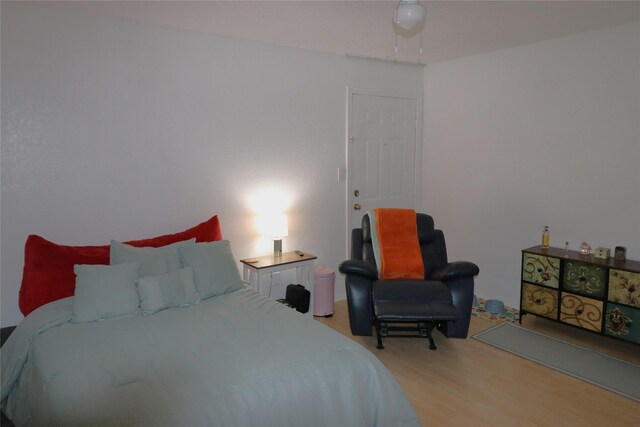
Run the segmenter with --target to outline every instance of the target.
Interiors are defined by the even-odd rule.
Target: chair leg
[[[374,322],[376,332],[377,340],[377,348],[380,349],[384,349],[384,346],[382,345],[381,328],[381,322],[380,322],[377,320],[375,320],[375,324]]]
[[[436,327],[443,335],[447,336],[447,329],[448,323],[447,321],[443,321],[441,322],[437,322]]]
[[[435,342],[431,332],[432,332],[436,324],[432,322],[430,322],[426,325],[425,332],[430,344],[429,347],[432,350],[436,350],[437,348],[435,344]]]

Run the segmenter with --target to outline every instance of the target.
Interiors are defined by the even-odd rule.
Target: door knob
[[[353,205],[354,210],[359,210],[363,207],[358,203],[356,203],[355,205],[354,203],[354,207]]]

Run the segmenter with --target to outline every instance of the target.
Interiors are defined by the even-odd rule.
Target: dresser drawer
[[[636,309],[615,304],[608,303],[605,318],[605,334],[640,344],[640,309]]]
[[[526,253],[523,253],[522,274],[523,280],[531,283],[540,284],[558,289],[559,283],[560,259],[556,258]]]
[[[588,264],[577,261],[567,261],[564,263],[563,284],[563,289],[583,295],[604,298],[606,285],[607,269],[596,265]]]
[[[578,295],[563,292],[561,298],[560,321],[571,324],[587,329],[598,332],[602,330],[603,301],[598,300]]]
[[[608,300],[614,302],[634,306],[640,308],[640,273],[636,273],[614,269],[609,270],[609,283]]]
[[[557,319],[557,312],[559,291],[527,283],[522,284],[521,306],[522,310],[535,314],[555,319]]]

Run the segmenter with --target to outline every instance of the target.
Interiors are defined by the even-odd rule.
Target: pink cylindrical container
[[[331,317],[334,312],[334,295],[335,273],[333,269],[326,266],[317,266],[314,271],[313,305],[313,315],[318,316]]]

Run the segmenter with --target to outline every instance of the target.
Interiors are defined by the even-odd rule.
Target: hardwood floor
[[[474,334],[497,324],[472,317],[469,339],[447,339],[438,332],[433,333],[439,349],[433,351],[428,349],[426,339],[385,338],[385,350],[377,350],[375,337],[353,337],[349,330],[346,300],[335,303],[336,314],[329,319],[317,318],[322,322],[359,343],[376,355],[392,373],[411,401],[424,426],[640,426],[640,403],[589,384],[470,338]],[[523,318],[523,326],[636,363],[640,364],[640,347],[601,337],[531,316]]]

